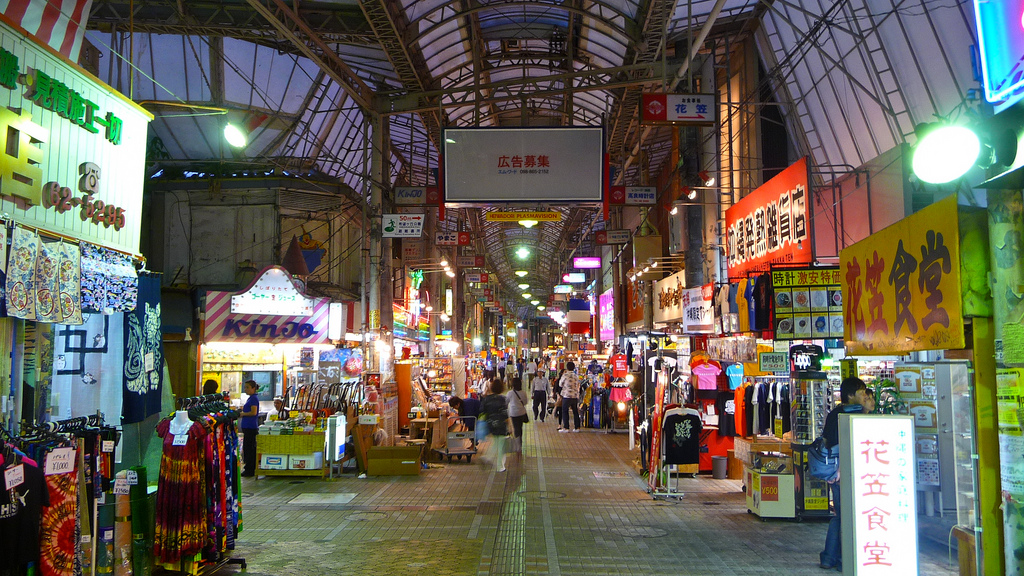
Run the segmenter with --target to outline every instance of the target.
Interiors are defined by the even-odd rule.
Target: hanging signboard
[[[574,257],[573,262],[573,267],[576,269],[597,269],[601,267],[601,257]]]
[[[402,206],[424,206],[429,205],[436,206],[438,201],[438,189],[435,187],[395,187],[395,204]]]
[[[609,203],[620,205],[652,205],[656,204],[657,196],[657,191],[656,187],[648,186],[612,186],[610,190]]]
[[[708,333],[714,333],[713,294],[713,284],[707,284],[701,287],[683,290],[681,305],[683,309],[682,323],[684,332],[689,334]]]
[[[844,306],[844,337],[848,355],[886,355],[934,349],[959,349],[964,347],[964,323],[961,311],[961,289],[957,195],[951,195],[841,251],[840,270],[843,276],[842,299]]]
[[[679,272],[655,283],[654,290],[654,322],[659,323],[678,322],[682,320],[684,314],[683,295],[686,290],[684,272]]]
[[[539,222],[559,222],[562,218],[562,213],[555,211],[493,211],[485,213],[485,220],[489,222],[516,222],[532,220]]]
[[[790,372],[789,355],[785,352],[760,352],[758,355],[759,371],[772,373],[777,372]]]
[[[456,265],[461,268],[466,267],[464,268],[483,267],[485,264],[485,257],[481,255],[464,255],[456,257]]]
[[[419,239],[404,239],[402,242],[402,258],[407,261],[414,260],[421,260],[424,256],[424,242]]]
[[[847,573],[865,575],[895,575],[918,574],[918,537],[914,453],[914,426],[912,416],[845,414],[839,417],[841,455],[840,464],[842,515],[842,561],[844,568],[852,568]]]
[[[645,292],[638,281],[627,281],[627,285],[626,318],[627,328],[633,328],[643,324],[644,318]]]
[[[489,275],[486,273],[466,273],[465,278],[466,282],[473,283],[485,283],[489,281]]]
[[[765,272],[774,264],[810,264],[813,260],[809,226],[808,177],[808,167],[806,157],[795,163],[755,190],[726,211],[726,230],[728,274],[730,278],[740,278],[751,272]]]
[[[624,244],[628,242],[630,238],[630,230],[606,230],[595,232],[595,242],[598,244],[614,245],[619,244]]]
[[[230,313],[235,314],[251,314],[285,316],[309,316],[314,311],[315,299],[305,295],[293,278],[282,266],[272,266],[264,269],[244,292],[230,297]]]
[[[605,141],[603,128],[597,127],[573,127],[567,128],[532,127],[528,128],[445,128],[441,139],[444,167],[444,202],[460,204],[526,202],[599,202],[603,200],[605,169]]]
[[[4,22],[0,26],[0,133],[7,147],[2,163],[0,210],[20,224],[135,254],[139,254],[147,130],[153,116],[91,75],[30,40]]]
[[[424,214],[383,214],[381,229],[383,238],[403,238],[407,237],[416,238],[421,237],[423,225],[425,218]]]
[[[601,341],[608,341],[613,340],[615,335],[614,322],[614,291],[611,288],[599,296],[599,315],[600,329],[599,336]]]
[[[707,126],[715,124],[717,103],[715,94],[642,94],[642,101],[641,124],[666,124],[699,125]]]
[[[775,340],[842,338],[844,334],[843,327],[841,274],[838,267],[823,268],[789,268],[772,271]]]
[[[563,274],[562,278],[562,282],[570,284],[579,283],[584,283],[586,279],[585,273],[579,272],[571,272]]]
[[[281,315],[238,313],[232,312],[231,301],[235,293],[216,291],[207,291],[204,333],[204,342],[254,342],[269,343],[322,344],[329,343],[329,298],[313,298],[313,308],[310,314]]]

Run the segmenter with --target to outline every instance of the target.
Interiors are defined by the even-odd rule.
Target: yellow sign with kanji
[[[936,349],[958,349],[964,347],[964,326],[961,307],[961,296],[959,222],[956,194],[925,208],[841,251],[840,270],[843,277],[844,335],[847,353],[851,355],[885,355]]]

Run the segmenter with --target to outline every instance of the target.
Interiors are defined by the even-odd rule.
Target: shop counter
[[[734,445],[734,441],[733,437],[725,436],[720,435],[716,426],[706,426],[702,428],[701,439],[701,451],[699,455],[699,470],[702,472],[710,472],[712,469],[712,456],[718,456],[726,457]]]
[[[764,519],[771,518],[794,518],[796,512],[795,507],[794,474],[777,474],[763,473],[747,467],[745,473],[745,485],[746,503],[748,511]]]
[[[313,432],[309,434],[283,435],[257,435],[257,460],[259,464],[257,475],[276,476],[323,476],[327,468],[323,464],[323,456],[325,444],[325,432]]]

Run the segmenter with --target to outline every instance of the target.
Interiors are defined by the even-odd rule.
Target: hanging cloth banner
[[[81,251],[78,245],[62,242],[60,246],[59,277],[58,275],[59,306],[63,324],[70,325],[80,325],[84,322],[82,314],[81,297]]]
[[[14,227],[6,284],[8,316],[31,320],[36,320],[36,262],[40,239],[36,233],[20,227]]]
[[[138,305],[135,310],[124,315],[123,334],[124,351],[122,423],[132,423],[141,421],[153,414],[160,412],[163,378],[163,357],[161,331],[160,275],[143,273],[139,278]]]
[[[60,322],[61,318],[60,308],[58,304],[58,277],[57,273],[60,249],[60,242],[46,242],[40,241],[35,266],[36,288],[35,292],[36,308],[35,320],[48,323],[55,323]]]
[[[82,306],[83,312],[110,314],[135,310],[138,296],[138,277],[130,257],[110,249],[83,242],[81,246],[82,257],[81,264]]]
[[[7,317],[7,290],[6,286],[7,278],[7,258],[8,236],[9,236],[7,222],[0,224],[0,317]]]

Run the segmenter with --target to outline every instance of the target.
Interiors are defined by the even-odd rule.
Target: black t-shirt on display
[[[0,540],[0,571],[14,570],[31,562],[38,562],[40,554],[39,535],[41,507],[49,503],[43,472],[40,468],[24,463],[24,483],[9,490],[0,490],[0,534],[5,535]],[[0,481],[4,480],[7,467],[3,465],[0,469]]]
[[[745,386],[744,399],[745,408],[744,412],[745,416],[745,429],[749,435],[754,435],[758,434],[758,431],[754,430],[754,411],[753,396],[756,386],[754,385]]]
[[[754,290],[756,330],[772,330],[771,313],[771,308],[773,297],[773,292],[770,273],[764,273],[755,280]]]
[[[736,436],[735,423],[735,396],[734,392],[719,392],[715,402],[715,410],[718,415],[718,432],[720,436],[727,436],[731,437]]]
[[[662,433],[665,444],[665,464],[695,464],[699,463],[701,425],[701,420],[697,415],[681,413],[667,415],[664,420],[664,427]]]

